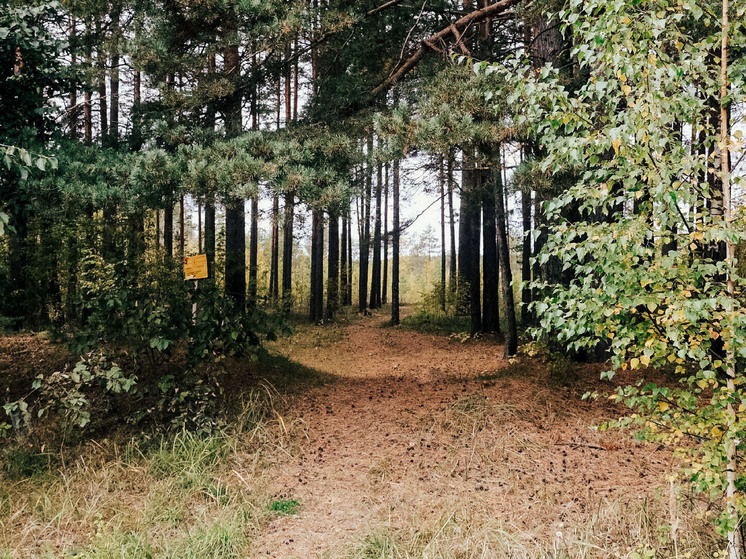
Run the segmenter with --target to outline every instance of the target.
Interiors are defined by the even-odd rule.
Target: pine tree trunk
[[[327,293],[326,320],[330,321],[333,320],[339,305],[339,268],[340,264],[339,237],[339,218],[336,212],[330,211],[329,216],[328,266]]]
[[[173,204],[171,203],[164,208],[163,232],[164,242],[164,249],[168,258],[173,258]]]
[[[343,305],[347,305],[347,286],[348,280],[347,257],[347,223],[348,221],[346,212],[343,210],[342,220],[341,237],[340,242],[339,253],[340,263],[339,267],[340,275],[340,291],[339,291],[341,303]],[[332,233],[331,221],[330,224],[330,243],[333,236]]]
[[[348,215],[347,226],[348,230],[347,239],[348,244],[347,246],[348,256],[347,260],[348,266],[348,271],[346,291],[347,305],[352,306],[353,265],[352,236],[352,216],[351,211],[348,207]]]
[[[245,204],[244,200],[234,199],[226,201],[225,274],[225,291],[234,301],[238,309],[243,312],[245,308],[246,298],[246,273]],[[237,137],[242,132],[242,96],[238,88],[240,80],[240,61],[236,35],[237,31],[235,19],[231,16],[225,24],[225,39],[229,42],[224,51],[224,72],[227,79],[235,85],[236,91],[227,97],[224,102],[223,111],[227,137]]]
[[[112,26],[110,83],[110,100],[109,145],[116,146],[119,139],[119,67],[120,59],[119,55],[120,21],[120,10],[114,2],[115,9],[111,15]]]
[[[378,163],[377,167],[376,188],[376,192],[375,196],[376,204],[373,241],[373,255],[370,298],[369,308],[373,309],[380,308],[381,304],[381,211],[382,189],[383,185],[382,174],[382,164]]]
[[[498,257],[501,275],[503,307],[503,312],[505,323],[505,356],[514,356],[517,351],[517,330],[512,282],[512,274],[510,260],[510,254],[507,233],[507,224],[504,197],[504,187],[502,177],[501,167],[499,164],[495,172],[495,186],[497,242]]]
[[[90,88],[86,87],[84,94],[84,110],[83,114],[84,134],[84,140],[86,144],[91,144],[93,140],[93,128],[92,105],[91,93]],[[86,67],[91,67],[92,63],[91,43],[92,41],[91,33],[92,29],[91,19],[87,17],[85,25],[85,61]]]
[[[465,153],[462,171],[461,217],[459,231],[459,251],[458,272],[459,300],[465,302],[465,308],[461,310],[469,313],[471,321],[471,334],[481,331],[481,290],[479,270],[480,232],[480,204],[481,198],[479,186],[480,175],[475,166],[472,155]]]
[[[100,140],[102,144],[106,144],[108,140],[107,102],[106,81],[106,63],[107,59],[103,44],[101,40],[97,54],[98,85],[99,105]],[[101,21],[97,19],[97,36],[101,37]]]
[[[283,232],[282,291],[283,305],[286,312],[289,312],[292,304],[292,269],[293,247],[293,234],[294,208],[295,198],[292,192],[285,193],[285,202]]]
[[[78,136],[79,114],[76,83],[74,81],[69,93],[69,134],[71,139],[77,139]],[[69,41],[71,45],[71,67],[77,66],[76,23],[75,16],[70,16],[70,19],[68,31]]]
[[[232,298],[237,308],[242,312],[245,308],[246,298],[245,219],[245,200],[234,200],[226,203],[225,262],[225,293]]]
[[[272,301],[277,301],[279,294],[279,198],[276,192],[273,196],[271,220],[272,229],[271,238],[271,251],[270,274],[270,279],[269,294]]]
[[[393,206],[392,225],[392,282],[391,295],[392,293],[391,319],[392,325],[398,325],[400,321],[399,279],[400,270],[399,265],[400,232],[399,205],[400,174],[399,161],[397,158],[393,163],[392,189],[392,202]]]
[[[323,321],[324,316],[324,303],[323,288],[324,284],[323,265],[324,232],[323,211],[319,209],[312,209],[312,235],[311,258],[311,281],[310,304],[310,320],[315,323]]]
[[[441,264],[440,287],[440,294],[439,292],[441,311],[446,312],[446,252],[445,202],[445,181],[444,160],[442,154],[438,159],[438,174],[440,201],[440,214],[441,236]]]
[[[453,198],[454,185],[453,164],[453,154],[449,152],[447,163],[447,183],[448,191],[450,247],[449,262],[449,291],[452,293],[456,291],[457,281],[457,254],[456,250],[455,213]]]
[[[499,266],[497,252],[496,201],[494,182],[486,175],[484,171],[480,171],[486,181],[482,184],[483,222],[483,312],[482,329],[486,332],[500,332],[499,311]]]
[[[206,255],[208,270],[208,275],[214,282],[215,276],[215,252],[216,248],[215,243],[215,225],[216,221],[215,214],[215,206],[214,195],[210,195],[205,199],[204,251]]]
[[[258,261],[258,223],[259,215],[258,192],[251,197],[251,214],[250,235],[249,258],[249,262],[248,303],[250,308],[254,308],[257,303]]]
[[[365,179],[365,189],[361,203],[362,217],[360,243],[360,266],[359,289],[359,308],[360,312],[365,314],[367,310],[368,278],[369,270],[370,228],[370,209],[372,190],[372,180],[373,170],[372,163],[373,139],[372,135],[368,137],[367,148],[367,153],[369,161],[367,165]]]
[[[383,230],[383,270],[382,289],[381,304],[388,304],[388,265],[389,241],[388,218],[389,194],[389,163],[387,162],[384,168],[384,207]]]
[[[184,196],[185,195],[181,194],[179,200],[179,258],[183,261],[185,254],[185,205]]]

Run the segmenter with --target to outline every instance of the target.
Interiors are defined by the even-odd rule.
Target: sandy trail
[[[291,496],[302,504],[298,515],[276,518],[254,543],[252,557],[312,558],[346,556],[370,534],[384,528],[433,525],[449,515],[487,515],[498,520],[507,531],[531,531],[551,538],[568,526],[581,524],[603,503],[652,495],[671,466],[671,455],[653,446],[636,444],[623,434],[598,434],[590,426],[619,411],[606,404],[582,402],[579,395],[589,388],[612,389],[611,384],[602,385],[595,369],[571,388],[548,380],[544,365],[528,360],[512,365],[500,357],[503,349],[492,340],[459,342],[446,337],[380,327],[383,318],[372,317],[339,327],[313,328],[271,348],[294,361],[335,376],[338,380],[300,395],[293,407],[308,425],[310,434],[297,456],[272,466],[266,476],[271,491],[278,496]]]

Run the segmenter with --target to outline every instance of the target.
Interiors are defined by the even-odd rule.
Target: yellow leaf
[[[625,84],[625,85],[622,86],[622,90],[627,97],[630,95],[632,90],[631,86]]]
[[[640,358],[640,362],[645,366],[648,366],[650,363],[650,357],[646,355],[642,355]]]
[[[635,369],[639,367],[639,362],[640,362],[638,358],[632,358],[630,361],[630,367],[633,369]]]
[[[614,149],[616,155],[618,155],[620,146],[621,146],[621,139],[619,138],[617,138],[612,141],[612,145]]]
[[[623,72],[619,71],[618,70],[617,75],[618,79],[623,82],[623,83],[627,81],[627,77],[626,76]]]
[[[658,404],[659,411],[663,412],[667,411],[670,407],[670,406],[667,402],[659,401]]]

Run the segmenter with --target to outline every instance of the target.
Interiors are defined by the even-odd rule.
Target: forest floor
[[[348,558],[635,557],[656,549],[659,557],[673,556],[674,539],[683,558],[686,549],[696,558],[711,555],[714,540],[706,519],[709,504],[677,488],[667,476],[676,470],[672,454],[662,447],[634,441],[627,432],[594,430],[593,426],[622,414],[625,410],[603,398],[592,402],[580,399],[585,391],[610,392],[627,378],[599,381],[600,365],[577,366],[558,378],[544,362],[524,356],[512,362],[502,359],[502,346],[492,337],[473,340],[385,327],[385,315],[376,314],[325,326],[297,325],[295,335],[267,345],[276,368],[291,362],[296,369],[290,378],[272,376],[285,401],[272,428],[283,432],[272,444],[246,449],[239,441],[223,467],[218,467],[203,493],[222,495],[232,487],[243,487],[237,498],[208,506],[188,492],[198,482],[167,481],[151,466],[110,468],[113,474],[94,482],[84,474],[61,473],[65,481],[14,487],[29,501],[28,509],[12,504],[12,490],[0,510],[0,529],[7,532],[0,544],[12,556],[74,556],[41,554],[40,549],[75,550],[76,557],[201,557]],[[259,503],[245,515],[247,539],[223,552],[213,546],[202,554],[167,543],[193,536],[212,516],[225,520],[228,508],[252,499]],[[33,510],[56,483],[56,495],[91,492],[90,498],[76,497],[74,511],[45,511],[43,520]],[[140,532],[152,555],[121,551]],[[127,539],[110,538],[106,546],[95,542],[109,530],[127,534]],[[182,501],[182,512],[154,513],[154,502],[170,511]],[[105,486],[106,498],[94,498]],[[256,436],[254,430],[238,437]],[[11,537],[9,528],[23,537]],[[315,382],[303,383],[304,374]]]

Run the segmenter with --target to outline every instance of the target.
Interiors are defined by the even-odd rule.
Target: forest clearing
[[[176,446],[138,452],[114,440],[86,445],[71,463],[55,465],[25,481],[4,482],[0,547],[11,557],[280,557],[284,558],[471,557],[626,557],[649,550],[674,552],[668,524],[675,518],[681,556],[703,557],[716,549],[717,540],[704,514],[709,503],[699,498],[672,501],[667,476],[675,470],[671,453],[657,445],[633,441],[623,432],[598,432],[592,427],[622,412],[616,403],[580,401],[585,389],[613,389],[612,383],[598,381],[598,366],[581,366],[555,378],[538,359],[523,357],[511,364],[496,354],[493,340],[460,341],[446,336],[383,326],[379,314],[324,327],[300,324],[294,336],[269,345],[269,381],[288,388],[276,391],[257,375],[238,381],[228,366],[226,382],[241,382],[243,393],[231,396],[248,404],[270,405],[255,422],[199,442],[178,433]]]

